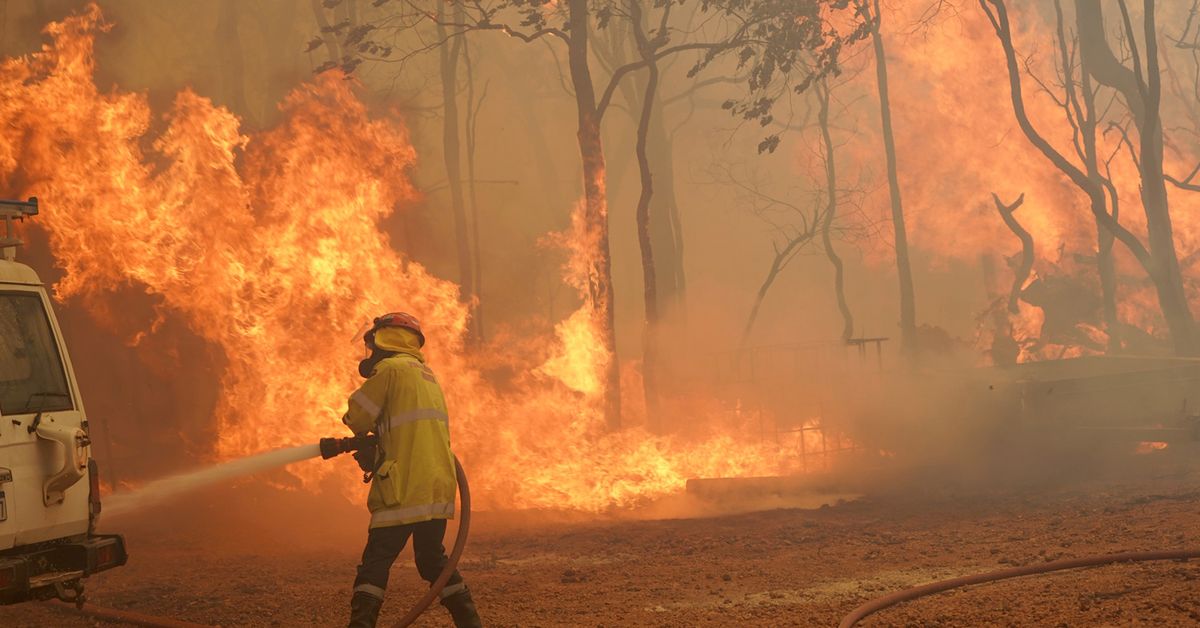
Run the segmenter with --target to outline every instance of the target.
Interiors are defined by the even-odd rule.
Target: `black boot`
[[[379,598],[359,590],[353,594],[351,601],[351,613],[348,628],[375,628],[383,601]]]
[[[469,589],[463,589],[441,600],[441,604],[450,612],[456,628],[483,628]]]

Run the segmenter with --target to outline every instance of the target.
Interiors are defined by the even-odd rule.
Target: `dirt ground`
[[[819,508],[779,508],[766,511],[720,514],[680,500],[639,515],[660,517],[675,510],[675,518],[648,519],[631,516],[592,518],[546,513],[477,513],[463,569],[487,626],[836,626],[840,618],[860,603],[887,592],[943,578],[1099,553],[1200,547],[1200,466],[1194,453],[1144,456],[1087,480],[995,489],[966,489],[940,477],[910,478],[862,498]],[[131,556],[127,567],[92,577],[87,588],[94,603],[221,626],[344,626],[352,572],[365,535],[365,515],[351,504],[245,486],[210,490],[149,513],[106,522],[104,527],[126,534]],[[864,626],[1200,626],[1200,561],[1129,564],[1022,578],[940,594],[888,609],[865,621]],[[0,626],[100,626],[41,603],[0,608]],[[395,568],[383,621],[398,619],[422,588],[407,551]],[[446,613],[436,606],[417,625],[450,625]]]

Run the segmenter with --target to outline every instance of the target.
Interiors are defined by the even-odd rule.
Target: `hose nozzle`
[[[358,436],[339,438],[320,438],[319,445],[320,452],[323,459],[330,459],[341,454],[359,450],[376,444],[378,438],[373,435],[366,435],[362,436]]]

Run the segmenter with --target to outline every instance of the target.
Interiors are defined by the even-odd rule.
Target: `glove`
[[[378,467],[377,458],[377,444],[373,442],[362,447],[353,453],[353,457],[364,474],[363,479],[363,483],[370,483],[375,471]]]

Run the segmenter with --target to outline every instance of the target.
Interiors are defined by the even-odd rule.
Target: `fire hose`
[[[470,494],[467,476],[459,460],[454,456],[454,460],[461,510],[461,517],[457,532],[454,546],[442,571],[426,592],[408,612],[394,624],[392,628],[404,628],[412,624],[438,597],[455,571],[466,545],[470,524]],[[344,453],[354,452],[361,465],[363,458],[373,459],[376,440],[373,436],[320,439],[321,458],[328,459]],[[373,452],[366,456],[360,454],[365,450]],[[363,477],[365,482],[369,477],[369,473]]]
[[[392,628],[404,628],[412,624],[430,605],[440,594],[450,578],[455,572],[458,563],[465,548],[468,536],[470,521],[470,493],[466,475],[460,462],[455,456],[455,466],[462,513],[454,545],[446,563],[440,575],[433,583],[422,598],[398,621],[394,624]]]
[[[85,602],[80,606],[70,603],[55,600],[50,602],[62,610],[97,619],[118,622],[148,628],[211,628],[210,626],[129,611],[100,606]]]
[[[872,599],[856,608],[841,620],[838,628],[852,628],[869,615],[899,603],[965,586],[993,582],[1006,579],[1065,570],[1119,563],[1170,560],[1183,560],[1200,558],[1200,549],[1182,550],[1127,552],[1060,560],[1036,565],[1012,568],[948,579],[906,589]]]

